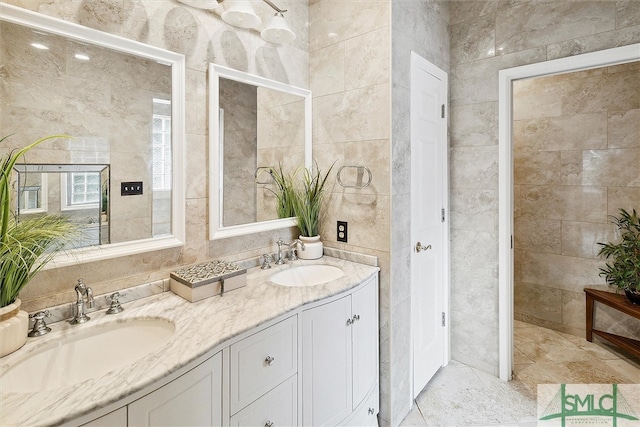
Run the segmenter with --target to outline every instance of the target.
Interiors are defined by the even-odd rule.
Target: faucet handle
[[[266,254],[262,255],[263,259],[263,263],[261,267],[261,269],[265,270],[266,269],[270,269],[271,267],[270,263],[272,260],[272,258],[270,254]]]
[[[111,301],[109,309],[106,312],[106,314],[116,314],[121,312],[125,310],[124,309],[121,304],[119,300],[120,296],[121,296],[119,292],[115,292],[109,297],[107,298]]]
[[[34,319],[35,321],[34,325],[32,329],[28,334],[28,337],[36,337],[44,335],[50,332],[51,328],[46,325],[44,318],[47,317],[51,317],[50,311],[46,310],[44,311],[40,311],[34,314],[29,315],[29,319]]]

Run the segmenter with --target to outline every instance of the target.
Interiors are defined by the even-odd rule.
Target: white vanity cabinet
[[[151,385],[147,394],[122,400],[122,407],[90,422],[85,426],[223,426],[227,427],[338,426],[376,426],[379,409],[378,364],[378,277],[374,274],[362,284],[326,299],[299,306],[287,314],[237,335],[211,350],[213,355],[185,372],[173,380],[155,389]]]
[[[169,383],[128,405],[128,426],[214,426],[222,426],[222,356],[220,352],[211,358]]]
[[[378,401],[378,324],[377,301],[378,297],[377,278],[374,277],[351,294],[325,304],[303,311],[302,316],[302,369],[303,385],[302,396],[303,426],[337,426],[350,421],[348,425],[377,425]],[[359,416],[364,411],[365,416]]]

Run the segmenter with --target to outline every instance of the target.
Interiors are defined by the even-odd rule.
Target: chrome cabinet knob
[[[424,246],[418,241],[415,246],[415,248],[416,252],[420,253],[421,251],[425,251],[430,249],[433,247],[430,245]]]
[[[273,365],[275,361],[275,358],[271,356],[267,356],[265,360],[265,364],[269,366]]]
[[[265,427],[274,427],[275,424],[271,421],[269,420],[265,423]]]
[[[371,406],[368,410],[368,414],[371,415],[373,415],[375,413],[375,409],[372,407]]]

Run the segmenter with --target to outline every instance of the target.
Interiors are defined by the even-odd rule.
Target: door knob
[[[416,252],[420,253],[419,252],[428,250],[432,248],[432,246],[430,245],[424,246],[420,243],[422,242],[417,242],[415,248]]]

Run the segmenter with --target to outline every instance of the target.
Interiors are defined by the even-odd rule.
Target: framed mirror
[[[79,226],[79,235],[77,240],[70,243],[67,249],[72,249],[109,244],[111,240],[109,213],[110,170],[109,165],[100,164],[74,165],[28,164],[15,164],[14,169],[16,176],[14,182],[15,194],[13,210],[21,220],[35,215],[52,214],[64,216]]]
[[[46,135],[69,135],[69,137],[50,140],[29,151],[22,165],[17,166],[16,212],[21,216],[42,212],[61,212],[86,225],[88,238],[76,244],[78,248],[61,253],[46,268],[50,268],[181,246],[185,240],[183,163],[185,59],[183,55],[9,5],[0,2],[0,56],[4,65],[3,84],[0,90],[0,118],[2,131],[12,136],[4,141],[3,151],[22,147]],[[125,189],[133,182],[140,191],[134,195]],[[99,198],[94,190],[96,185],[100,186]],[[84,184],[85,194],[76,193]]]
[[[218,239],[293,226],[297,223],[293,217],[280,218],[277,209],[277,186],[274,180],[274,172],[289,174],[302,167],[310,168],[312,159],[311,91],[214,64],[209,65],[210,93],[210,239]]]

